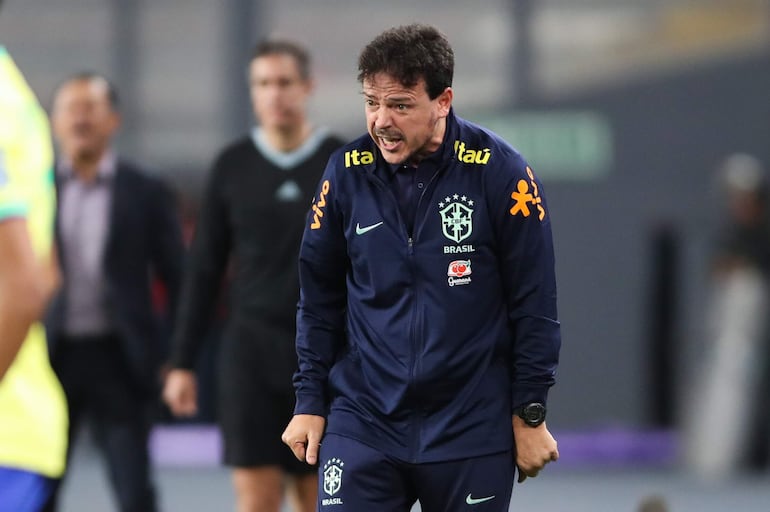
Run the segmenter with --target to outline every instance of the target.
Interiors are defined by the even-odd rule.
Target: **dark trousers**
[[[151,410],[152,404],[134,383],[125,360],[122,355],[118,339],[114,336],[99,337],[62,340],[52,360],[52,365],[62,384],[68,401],[70,421],[69,456],[72,452],[78,432],[84,421],[88,420],[98,449],[106,460],[109,479],[121,512],[156,512],[155,492],[152,484],[148,442],[151,423]],[[44,510],[50,512],[57,510],[58,488]]]
[[[514,456],[510,450],[471,458],[432,463],[412,464],[396,459],[387,453],[350,438],[327,433],[320,448],[319,463],[318,512],[408,512],[419,499],[422,512],[508,512],[514,483]]]

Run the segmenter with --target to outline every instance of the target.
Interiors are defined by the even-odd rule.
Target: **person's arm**
[[[162,181],[152,182],[148,207],[152,213],[148,216],[151,248],[151,263],[153,270],[165,287],[167,298],[165,325],[172,329],[175,320],[179,302],[185,251],[180,220],[180,216],[175,198],[170,189]]]
[[[340,350],[345,344],[344,324],[346,305],[346,276],[349,263],[339,203],[339,198],[332,157],[316,193],[307,221],[299,256],[300,298],[298,309],[296,347],[298,359],[298,370],[294,378],[296,397],[295,414],[281,438],[292,450],[297,458],[314,465],[317,460],[319,443],[325,426],[325,418],[328,408],[328,376]]]
[[[554,384],[561,341],[559,324],[557,320],[555,264],[549,212],[541,183],[521,158],[515,157],[512,161],[512,173],[498,175],[504,179],[489,189],[496,195],[491,201],[500,249],[501,275],[508,308],[509,320],[514,337],[511,344],[512,398],[511,411],[533,402],[545,405],[549,388]],[[521,482],[528,476],[535,476],[546,463],[559,457],[556,443],[544,423],[536,427],[529,426],[514,414],[512,420]]]
[[[160,344],[159,349],[163,363],[158,374],[159,382],[164,385],[170,367],[168,363],[170,339],[177,313],[181,284],[185,250],[179,213],[176,200],[170,189],[161,180],[150,180],[146,201],[148,212],[146,219],[148,223],[146,228],[149,235],[150,251],[149,257],[153,275],[162,285],[165,292],[165,307],[162,312]]]
[[[12,363],[26,336],[31,325],[41,318],[56,285],[58,274],[55,269],[55,261],[40,262],[34,252],[28,231],[26,218],[22,217],[0,218],[0,381]]]
[[[204,335],[209,325],[221,287],[221,283],[231,250],[231,233],[227,213],[227,203],[223,189],[223,174],[218,163],[212,171],[204,192],[201,213],[198,218],[191,249],[186,262],[174,331],[171,342],[170,371],[166,378],[163,393],[164,400],[174,415],[185,416],[194,415],[197,411],[197,394],[195,378],[193,370]]]
[[[520,158],[516,170],[504,186],[498,188],[501,205],[494,214],[498,220],[498,234],[500,241],[500,256],[503,285],[507,303],[509,320],[513,328],[512,357],[513,380],[512,385],[512,410],[531,402],[546,403],[549,388],[554,384],[561,341],[559,324],[557,318],[557,297],[555,273],[555,263],[550,216],[542,185]]]

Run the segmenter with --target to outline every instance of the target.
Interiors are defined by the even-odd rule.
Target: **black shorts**
[[[295,400],[290,375],[286,377],[285,385],[276,390],[275,383],[267,382],[259,368],[267,363],[264,360],[255,364],[247,364],[242,360],[236,362],[223,353],[224,358],[220,362],[218,393],[218,417],[224,443],[223,461],[225,465],[237,467],[279,466],[288,473],[296,475],[316,473],[318,468],[297,460],[290,449],[281,440],[281,435],[292,417]]]

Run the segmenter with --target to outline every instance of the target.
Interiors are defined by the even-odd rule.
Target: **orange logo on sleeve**
[[[520,213],[525,217],[529,217],[531,213],[530,204],[538,209],[538,217],[541,222],[544,218],[546,213],[542,205],[542,199],[539,195],[539,190],[534,178],[534,174],[528,165],[526,169],[529,179],[529,181],[522,179],[517,182],[516,191],[511,192],[511,198],[516,202],[510,210],[510,214],[514,216]],[[530,186],[532,187],[531,193]]]
[[[325,180],[322,185],[318,200],[312,204],[313,217],[313,221],[310,226],[313,230],[321,228],[321,220],[324,215],[324,209],[326,205],[326,197],[330,188],[330,184],[329,180]]]

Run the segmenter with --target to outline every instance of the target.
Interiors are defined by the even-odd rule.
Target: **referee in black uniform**
[[[317,183],[332,152],[343,142],[311,124],[307,117],[307,102],[312,90],[308,52],[294,42],[272,40],[256,45],[249,67],[251,99],[259,124],[252,132],[225,148],[216,159],[207,182],[184,281],[177,328],[172,341],[171,368],[164,388],[164,399],[176,416],[190,416],[197,412],[196,378],[193,369],[227,269],[229,294],[227,320],[222,340],[218,372],[218,417],[224,440],[224,463],[232,467],[238,512],[280,511],[285,479],[288,475],[297,511],[308,512],[316,510],[317,481],[316,468],[299,463],[281,442],[281,432],[293,413],[294,398],[291,380],[297,363],[294,348],[296,306],[299,292],[297,257],[307,212]]]

